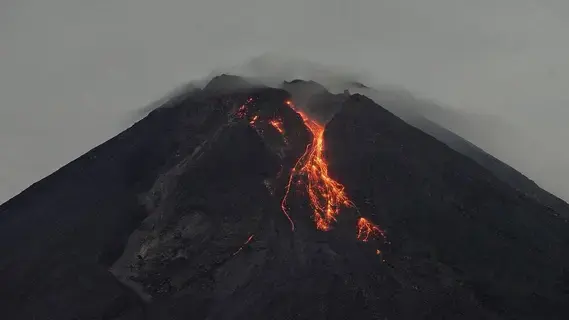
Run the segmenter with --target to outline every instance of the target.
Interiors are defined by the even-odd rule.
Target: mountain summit
[[[556,208],[513,186],[509,177],[519,178],[516,172],[499,175],[501,167],[494,158],[491,169],[468,152],[459,153],[459,139],[448,145],[436,132],[450,133],[432,123],[430,135],[408,123],[362,94],[332,94],[316,82],[296,80],[275,88],[251,85],[247,79],[225,75],[215,78],[202,89],[194,89],[174,97],[127,130],[44,179],[0,207],[0,299],[5,319],[540,319],[565,319],[569,311],[569,225],[563,215],[568,205],[555,198]]]

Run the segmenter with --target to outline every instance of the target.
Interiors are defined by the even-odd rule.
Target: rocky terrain
[[[224,75],[213,79],[206,87],[181,93],[124,132],[55,172],[0,207],[0,304],[5,319],[566,319],[569,309],[569,225],[561,213],[569,207],[558,198],[543,200],[511,185],[519,173],[500,174],[504,168],[496,158],[492,168],[460,148],[466,141],[442,139],[454,134],[434,124],[430,128],[411,125],[362,94],[332,94],[316,83],[297,80],[284,83],[281,88],[255,87],[242,78]]]

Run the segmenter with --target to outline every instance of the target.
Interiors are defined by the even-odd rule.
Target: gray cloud
[[[0,203],[29,185],[123,129],[125,115],[149,104],[183,83],[241,63],[266,52],[333,65],[339,75],[348,70],[373,84],[402,86],[414,94],[469,113],[501,119],[497,128],[481,128],[460,133],[528,175],[546,188],[569,200],[569,149],[564,147],[569,137],[567,122],[569,114],[569,42],[565,33],[569,28],[569,2],[561,0],[430,0],[355,0],[351,1],[307,0],[272,1],[268,0],[151,1],[147,0],[7,0],[0,3]]]

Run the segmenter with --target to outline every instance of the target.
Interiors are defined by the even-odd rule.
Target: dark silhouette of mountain
[[[565,221],[552,216],[548,208],[510,187],[484,168],[433,138],[410,126],[363,96],[354,95],[326,127],[330,164],[356,202],[368,207],[370,211],[377,213],[377,221],[393,234],[392,242],[398,244],[401,253],[407,251],[412,255],[432,257],[450,267],[474,293],[482,303],[500,315],[519,319],[526,317],[554,318],[567,311],[561,302],[567,299],[560,282],[566,275],[567,258],[561,253],[567,242]],[[417,254],[416,242],[429,247],[423,254]],[[413,243],[407,248],[406,241]],[[560,291],[551,291],[556,286]]]
[[[426,126],[422,132],[360,94],[331,94],[314,82],[295,81],[283,84],[283,89],[252,86],[250,81],[232,76],[219,76],[204,87],[174,96],[135,125],[35,184],[0,207],[0,301],[5,319],[454,319],[565,319],[569,311],[569,224],[553,214],[548,204],[509,185],[492,170],[453,149],[450,133],[436,134]],[[313,216],[321,203],[324,212],[341,210],[326,232],[318,229]],[[325,200],[344,192],[350,199],[331,206]]]
[[[418,117],[410,121],[414,126],[431,135],[455,150],[469,157],[490,171],[497,177],[519,191],[547,206],[551,209],[552,214],[564,217],[565,219],[569,219],[569,207],[566,202],[562,200],[541,188],[533,181],[518,171],[458,135],[426,118],[422,117]]]
[[[465,116],[456,111],[438,105],[432,102],[417,99],[403,89],[391,88],[373,89],[359,83],[348,84],[352,91],[367,95],[388,110],[412,125],[431,135],[455,150],[469,157],[490,171],[499,178],[514,188],[550,207],[553,214],[569,219],[569,206],[566,202],[541,188],[533,181],[518,171],[454,132],[452,128],[461,128],[472,133],[478,131],[471,128],[486,128],[490,132],[493,127],[504,126],[504,123],[496,122],[486,118],[474,115]],[[501,132],[508,132],[507,128]]]

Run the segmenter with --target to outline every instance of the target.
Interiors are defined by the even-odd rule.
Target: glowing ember
[[[366,242],[374,238],[381,237],[385,237],[384,231],[374,224],[366,219],[362,217],[358,219],[357,228],[357,239]],[[381,251],[377,250],[377,254],[381,253]]]
[[[237,117],[242,118],[246,115],[247,110],[247,106],[245,105],[241,105],[236,114]]]
[[[237,255],[238,253],[242,251],[244,247],[252,241],[254,237],[254,234],[250,235],[248,239],[246,241],[237,251],[233,253],[233,256]]]
[[[241,105],[238,109],[236,113],[235,113],[238,118],[243,118],[247,115],[249,104],[250,104],[255,100],[251,97],[249,97],[244,104]]]
[[[279,120],[271,120],[270,123],[279,133],[284,135],[284,131],[282,122]]]
[[[306,188],[310,203],[313,210],[313,216],[317,229],[324,231],[330,230],[342,207],[355,208],[353,202],[348,198],[343,185],[331,178],[328,173],[328,164],[324,156],[324,127],[295,108],[291,101],[285,102],[300,115],[305,125],[311,132],[313,137],[312,141],[307,147],[305,151],[292,168],[281,205],[282,210],[290,222],[293,232],[295,229],[295,225],[287,210],[287,201],[293,181],[295,185]],[[385,233],[376,225],[361,216],[357,223],[357,239],[364,242],[381,237],[385,239]],[[270,124],[283,134],[282,122],[273,119]],[[377,249],[375,254],[382,255],[381,250]]]
[[[291,173],[282,205],[283,212],[288,215],[286,208],[286,202],[293,179],[297,176],[302,176],[306,177],[307,182],[302,182],[303,180],[299,179],[300,182],[305,185],[313,212],[313,218],[318,229],[325,231],[330,230],[332,222],[335,222],[341,207],[355,207],[346,194],[342,185],[331,178],[328,174],[328,165],[323,155],[324,149],[324,143],[323,139],[324,127],[308,117],[300,111],[296,110],[301,116],[306,126],[311,132],[313,136],[313,140],[308,146],[305,152],[299,159]],[[286,101],[286,104],[295,109],[291,101]]]
[[[281,203],[281,208],[284,214],[285,214],[291,225],[291,230],[293,231],[295,230],[295,226],[294,222],[290,216],[287,211],[286,204],[292,183],[292,182],[294,178],[297,174],[298,173],[302,163],[308,152],[310,147],[310,145],[308,145],[306,150],[304,154],[298,159],[295,165],[291,171],[287,185],[285,191],[286,189],[285,194]]]
[[[250,124],[254,124],[255,122],[258,118],[258,116],[256,115],[251,119]]]

